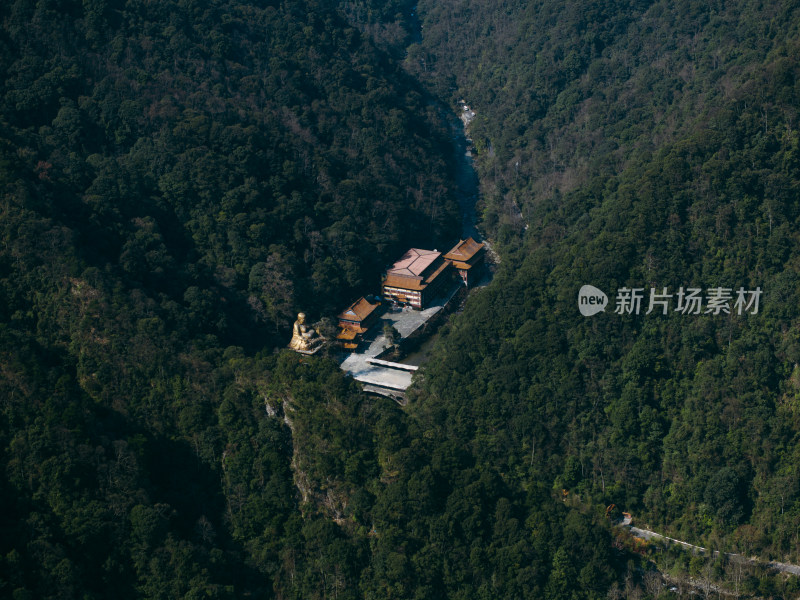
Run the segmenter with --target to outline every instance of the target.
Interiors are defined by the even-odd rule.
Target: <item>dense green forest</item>
[[[726,586],[737,576],[735,566],[674,550],[651,555],[611,526],[604,509],[613,503],[647,525],[696,544],[800,563],[800,290],[798,286],[800,13],[792,5],[611,2],[569,7],[548,0],[520,5],[485,0],[297,2],[94,0],[15,0],[0,7],[0,597],[21,598],[539,598],[672,597],[654,568],[672,577],[711,575]],[[494,282],[474,294],[446,327],[404,406],[362,393],[329,357],[306,358],[284,350],[295,311],[329,318],[360,293],[375,290],[382,267],[409,245],[444,247],[459,235],[451,126],[444,116],[461,96],[478,111],[470,130],[482,185],[480,225],[502,256]],[[621,287],[726,287],[764,290],[758,315],[579,315],[576,292],[587,282],[613,295]],[[749,596],[795,598],[799,581],[750,568],[735,583]]]
[[[475,2],[420,3],[425,36],[409,53],[410,68],[454,99],[464,96],[479,115],[471,126],[483,188],[483,225],[503,248],[504,266],[492,286],[473,299],[442,341],[437,360],[431,361],[417,403],[423,415],[434,406],[453,417],[436,429],[436,438],[472,439],[477,461],[498,468],[521,488],[534,481],[569,490],[594,506],[615,502],[655,529],[711,547],[797,562],[800,555],[800,405],[799,230],[800,220],[797,117],[800,65],[797,7],[756,3],[600,3],[572,8],[542,1],[521,7]],[[612,295],[623,286],[675,290],[682,286],[763,289],[758,315],[643,315],[622,315],[611,311],[586,319],[577,310],[577,290],[588,282]]]

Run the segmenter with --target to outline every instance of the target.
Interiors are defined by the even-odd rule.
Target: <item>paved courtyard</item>
[[[399,391],[403,391],[411,385],[412,372],[368,364],[367,359],[376,357],[390,345],[383,333],[383,323],[389,320],[403,338],[407,338],[443,309],[460,287],[460,285],[455,285],[446,295],[433,301],[430,307],[420,311],[407,307],[398,312],[387,311],[378,323],[366,334],[364,342],[358,352],[349,353],[340,364],[341,368],[360,382]]]

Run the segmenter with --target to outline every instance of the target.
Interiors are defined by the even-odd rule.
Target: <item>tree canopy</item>
[[[666,551],[656,558],[610,525],[606,506],[633,512],[639,523],[711,548],[797,563],[800,550],[800,419],[798,89],[800,58],[796,8],[758,3],[604,2],[572,7],[548,0],[520,5],[482,0],[302,2],[91,0],[16,0],[0,5],[0,593],[15,598],[511,598],[582,599],[661,594],[659,569],[717,580],[757,597],[798,592],[797,579],[775,579],[754,568]],[[462,312],[449,320],[408,394],[409,406],[366,394],[327,357],[306,357],[284,350],[296,311],[330,317],[357,296],[376,290],[382,268],[408,246],[445,247],[460,234],[451,108],[463,97],[478,114],[468,128],[480,180],[479,225],[501,257],[492,284],[471,294]],[[758,313],[613,312],[619,289],[741,288],[763,290]],[[584,318],[576,306],[578,289],[593,284],[610,296],[606,311]]]

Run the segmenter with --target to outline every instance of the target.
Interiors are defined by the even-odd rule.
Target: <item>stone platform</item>
[[[427,322],[440,313],[462,286],[458,283],[443,296],[434,300],[428,308],[420,311],[407,307],[398,312],[388,312],[382,316],[382,320],[369,331],[364,342],[369,345],[363,350],[347,354],[340,364],[341,368],[357,380],[372,387],[402,392],[410,386],[413,373],[408,371],[369,363],[370,359],[375,359],[385,351],[389,343],[382,331],[383,322],[390,321],[402,338],[410,337],[420,330]]]

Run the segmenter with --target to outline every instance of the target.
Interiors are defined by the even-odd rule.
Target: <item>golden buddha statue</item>
[[[293,334],[289,346],[291,349],[302,352],[311,352],[315,350],[317,345],[322,341],[314,329],[308,327],[305,323],[306,315],[302,312],[298,314],[297,319],[294,323],[293,328]]]

